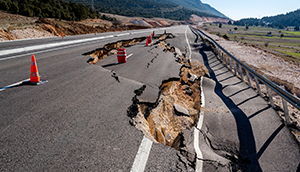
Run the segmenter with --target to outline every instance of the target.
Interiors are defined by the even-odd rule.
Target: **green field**
[[[227,35],[231,41],[236,41],[253,45],[262,47],[262,48],[278,52],[279,55],[284,58],[288,57],[288,59],[300,62],[300,31],[291,31],[291,28],[285,29],[278,29],[263,27],[250,27],[246,30],[246,26],[224,25],[220,29],[218,24],[206,24],[200,28],[211,33],[216,35],[221,36]],[[270,31],[273,36],[267,36]],[[233,30],[236,26],[237,30]],[[292,56],[292,58],[287,56]]]
[[[300,36],[300,32],[292,31],[282,31],[285,33],[295,35]]]

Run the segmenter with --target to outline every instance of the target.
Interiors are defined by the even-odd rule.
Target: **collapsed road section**
[[[160,87],[159,97],[155,103],[143,102],[139,101],[139,97],[142,93],[145,87],[135,91],[136,95],[133,99],[133,104],[128,111],[128,116],[132,118],[132,123],[135,127],[143,132],[145,136],[154,142],[164,144],[173,147],[178,150],[181,146],[182,138],[181,134],[183,129],[190,129],[195,126],[198,120],[201,104],[200,96],[201,92],[200,87],[200,77],[205,75],[206,69],[203,65],[198,62],[191,62],[190,66],[183,65],[180,74],[180,78],[172,78],[166,81],[164,81]]]
[[[165,39],[175,37],[172,35],[163,35],[160,40],[154,44],[162,47],[166,53],[166,51],[173,52],[174,56],[174,60],[181,64],[182,66],[179,72],[178,78],[171,78],[163,81],[159,88],[159,93],[155,102],[146,102],[141,97],[146,87],[146,85],[135,91],[135,96],[132,100],[133,104],[128,109],[128,115],[131,119],[130,123],[143,133],[146,137],[155,143],[161,143],[176,149],[190,161],[190,166],[195,168],[196,157],[193,149],[191,145],[187,146],[192,141],[186,136],[191,135],[192,131],[191,129],[197,124],[199,117],[201,105],[201,95],[200,78],[206,74],[207,70],[203,63],[197,61],[193,61],[180,52],[180,50],[165,43]]]
[[[127,114],[130,118],[130,124],[134,126],[144,134],[149,139],[155,143],[160,143],[174,148],[189,160],[189,166],[195,169],[196,156],[193,147],[189,144],[193,142],[192,137],[188,139],[185,133],[192,135],[192,128],[197,124],[199,117],[201,105],[201,97],[200,78],[206,74],[207,70],[203,63],[186,57],[186,52],[182,53],[179,49],[166,43],[167,38],[168,40],[176,37],[170,33],[154,36],[154,42],[146,49],[148,50],[143,57],[148,60],[141,60],[140,56],[134,63],[141,65],[140,67],[147,71],[145,77],[150,78],[161,78],[148,80],[144,78],[138,79],[143,73],[139,75],[133,74],[129,74],[122,69],[132,67],[133,60],[125,65],[117,65],[107,68],[113,71],[113,76],[118,76],[118,82],[122,84],[122,77],[138,81],[144,84],[140,89],[134,91],[135,95],[132,99],[132,104],[128,109]],[[102,48],[86,54],[94,57],[89,63],[94,64],[98,62],[101,65],[111,62],[107,57],[114,54],[118,48],[122,48],[126,46],[136,46],[145,47],[142,42],[145,38],[137,38],[129,40],[125,40],[107,44]],[[176,70],[172,70],[172,74],[160,73],[171,68],[161,70],[156,68],[164,68],[169,65],[159,65],[162,63],[170,63],[171,60],[173,66],[177,66]],[[148,73],[153,70],[161,72],[155,73]],[[164,77],[156,76],[157,75],[164,75]],[[147,64],[147,67],[143,65],[141,64]],[[143,63],[139,63],[140,59]],[[148,89],[158,91],[150,91]],[[149,92],[151,94],[149,99]],[[152,87],[158,87],[155,89]]]

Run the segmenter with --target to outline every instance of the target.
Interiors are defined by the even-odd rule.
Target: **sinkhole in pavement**
[[[132,99],[132,105],[127,109],[127,114],[130,118],[130,123],[143,133],[146,137],[156,143],[160,143],[174,148],[178,150],[192,162],[191,166],[194,166],[195,158],[193,155],[190,159],[187,154],[192,154],[185,143],[188,138],[185,139],[184,130],[188,130],[197,125],[199,117],[201,105],[201,93],[200,80],[202,76],[206,75],[208,71],[203,63],[186,57],[187,49],[185,53],[183,53],[178,49],[166,43],[166,39],[171,39],[176,37],[170,33],[166,33],[152,38],[157,40],[150,46],[159,46],[163,48],[165,52],[170,52],[174,54],[174,60],[182,65],[178,78],[172,78],[162,81],[157,98],[155,102],[144,102],[140,100],[140,97],[148,86],[145,85],[139,89],[134,91],[135,95]],[[128,40],[124,40],[108,44],[107,44],[101,48],[85,54],[91,56],[87,63],[95,64],[100,60],[105,58],[108,56],[116,53],[118,48],[133,46],[145,40],[147,37],[141,37]]]
[[[207,70],[203,64],[199,62],[188,62],[181,67],[179,78],[171,78],[161,83],[159,95],[156,102],[152,103],[139,101],[139,96],[142,95],[146,87],[146,85],[135,91],[135,96],[132,100],[133,104],[128,109],[128,115],[131,119],[131,124],[141,131],[149,139],[156,143],[161,143],[172,147],[177,150],[182,146],[182,130],[186,129],[190,129],[197,124],[198,119],[201,106],[201,96],[200,78],[206,74]]]

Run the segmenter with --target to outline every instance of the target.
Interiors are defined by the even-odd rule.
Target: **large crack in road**
[[[192,128],[197,124],[201,108],[201,95],[200,78],[208,73],[208,71],[203,63],[198,61],[192,60],[185,56],[187,52],[182,53],[179,49],[168,44],[166,44],[166,39],[170,39],[174,38],[174,35],[167,33],[154,37],[155,42],[151,45],[152,47],[147,51],[151,54],[155,55],[149,62],[146,67],[148,68],[152,65],[159,54],[153,54],[152,50],[159,47],[163,48],[164,52],[171,52],[174,56],[174,60],[182,65],[177,78],[170,78],[161,82],[158,95],[156,101],[152,102],[145,102],[141,97],[147,86],[146,85],[134,91],[135,95],[132,99],[132,104],[128,109],[127,113],[130,118],[130,124],[134,126],[144,134],[149,139],[155,143],[160,143],[174,148],[180,152],[185,157],[189,160],[190,164],[186,164],[195,169],[196,155],[191,145],[193,145],[192,132]],[[141,37],[128,40],[123,40],[108,44],[101,48],[85,54],[92,57],[87,61],[91,64],[95,64],[100,60],[105,59],[107,56],[115,54],[118,48],[126,47],[135,45],[145,40],[147,37]],[[112,71],[112,76],[116,77],[115,71]]]
[[[147,38],[145,37],[141,37],[139,38],[135,38],[127,40],[123,40],[107,44],[101,48],[92,51],[90,52],[82,54],[85,55],[91,56],[90,57],[87,62],[91,64],[95,64],[100,60],[105,59],[107,56],[112,55],[117,53],[117,49],[125,47],[129,47],[141,42],[145,40]]]
[[[164,35],[154,44],[164,48],[165,53],[167,51],[174,53],[174,60],[181,64],[182,66],[179,72],[178,78],[170,78],[162,82],[159,88],[160,92],[155,102],[145,102],[140,98],[147,86],[146,85],[135,91],[135,95],[132,100],[132,104],[128,109],[128,116],[131,118],[130,123],[143,133],[146,137],[156,143],[161,143],[179,150],[190,162],[190,166],[194,168],[196,159],[194,151],[187,147],[193,141],[187,141],[191,138],[185,138],[185,136],[189,135],[192,127],[196,126],[198,121],[201,107],[201,95],[200,78],[206,74],[207,70],[203,63],[189,59],[177,48],[165,43],[165,39],[172,38],[175,36],[168,34],[170,35]]]

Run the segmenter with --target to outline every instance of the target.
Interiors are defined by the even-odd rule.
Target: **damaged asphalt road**
[[[179,78],[181,66],[175,59],[173,54],[169,52],[164,52],[162,48],[145,47],[145,43],[139,43],[126,49],[128,54],[134,54],[127,59],[128,63],[106,66],[116,62],[116,56],[110,56],[93,65],[86,62],[89,57],[82,54],[89,52],[113,42],[117,42],[119,38],[114,36],[111,40],[102,40],[94,44],[88,44],[69,48],[36,54],[39,71],[43,79],[47,79],[49,83],[36,87],[27,85],[12,88],[1,92],[0,99],[1,112],[0,139],[0,171],[126,171],[130,171],[143,138],[143,133],[130,125],[127,110],[132,104],[132,99],[135,95],[135,90],[147,85],[140,99],[151,102],[155,102],[159,93],[159,87],[163,81],[173,77]],[[161,144],[153,144],[144,171],[195,171],[190,162],[175,149]],[[21,56],[16,60],[1,61],[2,76],[8,76],[3,83],[11,84],[29,78],[30,63],[27,56]],[[187,28],[186,26],[167,28],[167,33],[177,33],[182,34]],[[144,32],[131,35],[124,36],[123,40],[147,36]],[[161,33],[165,30],[156,30],[157,34]],[[154,31],[152,30],[147,34],[149,35]]]
[[[274,109],[270,108],[269,104],[247,85],[237,78],[226,68],[220,63],[210,49],[203,43],[193,44],[197,52],[201,54],[201,58],[195,57],[199,60],[202,60],[209,71],[209,77],[205,77],[203,81],[203,88],[205,100],[205,107],[201,109],[204,114],[203,128],[198,129],[200,133],[199,146],[203,154],[203,170],[206,171],[300,171],[300,151],[299,146],[294,137]]]
[[[116,56],[113,51],[109,51],[106,56],[98,61],[83,54],[104,47],[123,40],[130,40],[147,36],[143,33],[100,41],[95,44],[89,44],[58,51],[40,53],[36,57],[42,79],[47,79],[49,83],[36,87],[27,85],[12,88],[1,92],[0,97],[1,114],[0,137],[0,171],[116,171],[121,172],[138,170],[133,168],[134,161],[146,161],[142,171],[199,171],[198,162],[202,162],[204,171],[254,171],[277,171],[277,168],[297,170],[299,163],[299,152],[285,128],[276,118],[271,109],[267,108],[266,103],[260,99],[252,106],[246,104],[259,98],[251,93],[238,98],[240,92],[236,93],[236,88],[228,85],[241,83],[223,75],[218,76],[220,71],[214,69],[222,67],[217,64],[210,64],[211,60],[215,63],[211,51],[200,51],[202,47],[200,39],[189,30],[187,26],[167,28],[167,33],[172,33],[174,37],[165,41],[168,48],[159,45],[145,46],[145,41],[136,41],[133,46],[126,47],[127,55],[132,54],[124,64],[116,64]],[[146,120],[156,112],[167,109],[169,113],[175,115],[173,122],[185,127],[170,135],[167,130],[160,128],[147,133],[154,136],[147,158],[136,160],[139,150],[143,151],[144,133],[134,127],[139,122],[133,120],[134,112],[138,112],[134,103],[145,105],[142,115]],[[28,78],[23,70],[27,64],[27,57],[23,57],[15,61],[4,61],[0,66],[6,76],[11,76],[16,82]],[[199,132],[199,146],[204,157],[199,158],[194,149],[194,131]],[[197,61],[202,62],[208,70],[204,74],[196,73],[197,69],[190,66]],[[199,95],[201,91],[199,77],[204,75],[203,88],[205,96],[205,107],[201,107]],[[203,127],[196,129],[199,110],[204,112]],[[190,100],[188,104],[183,104],[182,97]],[[192,53],[190,51],[186,40],[191,43]],[[157,30],[155,34],[162,34],[165,30]],[[9,75],[9,68],[13,68],[14,72]],[[173,91],[179,93],[177,97],[172,95]],[[243,116],[238,116],[240,111],[244,112]],[[281,163],[282,157],[289,157]],[[260,125],[259,121],[263,121],[265,125]],[[94,62],[94,66],[86,61]],[[150,30],[148,36],[154,31]],[[159,122],[152,120],[153,124]]]

